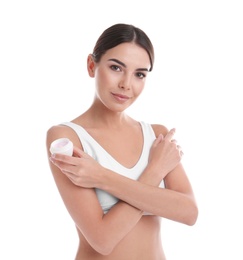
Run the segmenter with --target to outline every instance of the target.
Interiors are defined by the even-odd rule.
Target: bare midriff
[[[84,237],[78,229],[78,232],[80,241],[78,251],[75,260],[164,260],[166,259],[163,251],[161,238],[160,227],[160,222],[161,218],[156,216],[143,216],[137,224],[120,242],[109,255],[102,255],[95,251],[88,243]]]

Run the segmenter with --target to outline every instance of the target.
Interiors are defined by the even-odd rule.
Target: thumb
[[[85,153],[83,150],[75,146],[73,148],[73,156],[81,158],[81,156],[82,158]]]

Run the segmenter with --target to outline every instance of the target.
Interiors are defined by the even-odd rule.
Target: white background
[[[51,260],[67,260],[74,259],[78,241],[74,225],[60,198],[49,168],[46,154],[45,139],[46,131],[50,126],[72,119],[82,113],[91,103],[94,91],[93,84],[86,71],[86,57],[92,50],[96,40],[103,30],[117,22],[131,23],[143,29],[149,36],[154,44],[156,56],[154,71],[149,75],[146,88],[140,99],[127,111],[139,120],[178,128],[176,137],[185,152],[183,162],[193,186],[199,207],[199,218],[195,226],[189,227],[172,221],[164,220],[162,235],[168,260],[243,260],[242,243],[242,204],[243,144],[242,137],[243,37],[243,9],[240,0],[222,1],[211,0],[197,1],[109,1],[63,1],[59,0],[27,1],[0,1],[0,76],[1,98],[0,106],[1,120],[1,137],[0,222],[0,259]]]

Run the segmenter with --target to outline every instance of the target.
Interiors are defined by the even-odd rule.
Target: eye
[[[137,72],[136,75],[138,78],[142,79],[146,77],[146,74],[139,72]]]
[[[111,65],[110,68],[115,71],[121,71],[121,68],[119,66],[115,65]]]

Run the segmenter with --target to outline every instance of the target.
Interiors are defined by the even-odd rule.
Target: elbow
[[[100,238],[95,238],[92,244],[93,249],[100,254],[106,256],[111,254],[115,246],[115,245],[112,244],[112,241],[109,241],[109,239],[107,239],[101,236]]]
[[[187,215],[186,213],[184,224],[188,225],[189,226],[193,226],[196,222],[198,218],[198,208],[196,204],[192,204],[194,205],[191,205],[190,209],[187,210]]]
[[[103,246],[103,247],[99,245],[96,245],[96,247],[94,247],[95,251],[104,256],[106,256],[110,255],[113,250],[114,249],[109,247]]]

